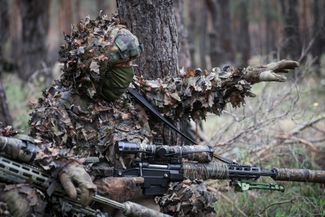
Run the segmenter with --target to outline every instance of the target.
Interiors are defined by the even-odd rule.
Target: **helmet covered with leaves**
[[[115,79],[110,76],[107,76],[107,72],[122,66],[129,66],[131,61],[140,55],[141,49],[137,37],[132,34],[126,27],[127,26],[121,24],[116,15],[109,19],[107,15],[100,15],[95,19],[91,19],[88,17],[80,21],[80,23],[72,27],[71,35],[65,35],[65,44],[61,47],[59,52],[60,58],[60,62],[64,64],[63,71],[60,82],[63,86],[77,90],[80,94],[84,95],[85,94],[92,98],[99,92],[98,87],[100,86],[99,83],[103,83],[103,79]],[[127,69],[129,70],[119,70],[126,79],[121,86],[126,86],[126,83],[131,82],[133,75],[133,70]]]

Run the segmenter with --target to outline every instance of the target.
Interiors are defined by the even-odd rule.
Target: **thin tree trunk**
[[[281,6],[284,19],[284,40],[280,56],[282,58],[290,58],[296,60],[298,60],[301,54],[301,50],[302,50],[300,34],[299,27],[298,6],[298,0],[281,0]]]
[[[0,23],[0,33],[1,31],[0,38],[0,79],[3,67],[4,62],[3,49],[3,45],[7,42],[8,38],[9,28],[9,22],[8,5],[8,1],[6,0],[0,0],[0,6],[1,4],[0,11],[0,18],[1,16]],[[0,124],[1,122],[6,125],[11,125],[12,123],[12,119],[10,115],[8,107],[6,98],[5,91],[1,82],[0,80]]]
[[[197,33],[199,36],[199,52],[200,60],[199,67],[204,69],[208,66],[207,65],[206,57],[208,53],[207,51],[208,43],[207,45],[208,39],[208,32],[207,25],[205,25],[208,21],[208,15],[207,11],[208,11],[207,7],[204,1],[200,1],[200,9],[199,7],[200,13],[196,14],[196,16],[199,16],[199,19],[197,23],[196,22],[197,29]]]
[[[221,55],[222,56],[221,51],[222,53],[220,46],[220,30],[219,32],[220,26],[220,10],[219,5],[217,0],[206,0],[207,7],[209,12],[212,24],[212,28],[210,32],[209,31],[210,51],[210,59],[212,67],[215,67],[220,65],[222,61]]]
[[[15,0],[11,2],[10,9],[10,43],[11,47],[10,56],[13,60],[17,60],[20,59],[21,52],[22,32],[22,21],[20,7],[21,1],[19,0]]]
[[[308,14],[310,10],[309,5],[310,1],[308,0],[302,0],[301,11],[302,9],[301,16],[301,29],[300,29],[303,46],[305,49],[308,44],[310,40],[309,30],[308,25]]]
[[[280,24],[276,24],[274,20],[276,7],[274,7],[274,2],[269,1],[265,1],[264,3],[265,23],[265,40],[266,54],[269,55],[273,52],[273,56],[271,57],[275,57],[275,52],[277,48],[277,42],[276,38],[277,33],[276,26]],[[272,60],[271,58],[270,62]]]
[[[5,125],[12,125],[12,120],[7,103],[5,91],[3,86],[0,80],[0,124],[1,122]]]
[[[174,11],[176,22],[178,33],[178,61],[179,67],[182,67],[187,68],[191,66],[191,62],[190,51],[188,40],[188,32],[185,24],[184,11],[184,0],[174,0]]]
[[[75,15],[76,23],[80,23],[79,22],[81,18],[81,2],[82,1],[78,0],[75,2]]]
[[[321,57],[322,55],[325,51],[325,44],[324,46],[325,40],[325,19],[324,10],[325,5],[324,1],[320,0],[314,0],[313,5],[313,18],[314,16],[313,23],[313,36],[311,37],[315,37],[312,51],[312,55],[316,58],[315,63],[315,70],[319,77],[321,74],[321,66],[320,68],[321,62]]]
[[[196,51],[195,47],[196,35],[196,26],[195,24],[197,19],[196,15],[197,13],[197,9],[196,5],[198,4],[198,1],[191,2],[187,1],[189,12],[188,16],[189,16],[191,21],[188,23],[189,43],[189,48],[191,60],[192,67],[196,66],[197,63],[195,57]]]
[[[139,41],[143,44],[144,52],[136,62],[138,66],[136,70],[138,75],[140,74],[149,79],[161,78],[167,75],[175,75],[178,70],[178,38],[175,17],[173,11],[173,0],[158,0],[154,1],[148,0],[118,0],[117,3],[118,11],[120,16],[127,24],[130,30],[138,37]]]
[[[42,63],[47,62],[47,45],[46,43],[49,24],[49,5],[50,1],[38,0],[32,0],[28,1],[21,1],[19,5],[22,17],[22,39],[21,56],[19,59],[19,75],[21,79],[25,82],[29,81],[28,80],[35,71],[42,69]]]
[[[236,36],[241,37],[236,39],[239,40],[240,40],[240,45],[239,50],[241,54],[241,64],[247,66],[250,56],[250,39],[249,30],[248,11],[248,2],[245,0],[241,0],[240,3],[240,17],[239,34]]]
[[[220,34],[220,38],[222,53],[222,63],[229,63],[234,62],[235,58],[235,55],[234,50],[232,29],[230,11],[230,1],[228,0],[218,0],[220,9],[220,19],[221,17],[220,24],[220,29],[216,30],[222,32],[222,34]]]
[[[8,39],[9,27],[9,19],[8,8],[9,10],[8,0],[0,0],[0,6],[1,4],[0,11],[0,15],[1,19],[0,20],[0,53],[0,72],[1,74],[2,65],[4,61],[3,51],[3,47],[5,43],[6,43]]]
[[[71,26],[73,19],[72,5],[72,1],[70,0],[60,0],[59,5],[60,9],[59,10],[59,24],[60,32],[64,32],[65,34],[69,34],[71,30]]]

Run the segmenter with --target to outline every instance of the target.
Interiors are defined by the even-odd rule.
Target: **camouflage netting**
[[[187,180],[181,183],[174,183],[170,184],[170,187],[165,195],[156,199],[157,203],[161,206],[161,211],[165,213],[169,214],[173,216],[184,217],[197,217],[201,216],[210,217],[215,216],[213,205],[213,203],[217,201],[215,193],[208,191],[204,183],[199,181],[192,181]]]

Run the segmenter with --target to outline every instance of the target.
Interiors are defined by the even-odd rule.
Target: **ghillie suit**
[[[126,200],[136,196],[139,192],[136,183],[127,183],[128,189],[122,187],[123,193],[116,190],[112,176],[112,167],[126,168],[133,160],[133,156],[121,158],[116,156],[114,152],[114,144],[118,141],[126,141],[138,143],[149,143],[172,145],[180,144],[180,139],[132,98],[126,91],[133,78],[132,86],[136,89],[169,120],[176,123],[183,118],[201,119],[206,117],[208,111],[219,115],[228,103],[235,107],[243,106],[245,97],[254,95],[250,92],[251,84],[264,80],[269,81],[284,81],[283,77],[273,72],[282,72],[282,68],[294,68],[298,65],[293,61],[279,63],[272,65],[242,69],[231,67],[215,68],[210,71],[191,70],[180,72],[178,77],[168,77],[151,81],[133,75],[132,60],[140,54],[141,48],[136,37],[115,19],[109,19],[105,16],[99,16],[94,20],[87,18],[81,22],[73,29],[71,34],[65,37],[66,44],[60,49],[60,61],[64,64],[63,73],[60,80],[43,92],[43,96],[32,113],[30,123],[30,136],[43,141],[41,146],[46,155],[40,156],[35,160],[46,169],[57,168],[58,159],[72,159],[85,162],[87,171],[94,179],[100,193],[113,199]],[[170,189],[176,189],[157,199],[158,203],[164,212],[177,216],[206,216],[214,213],[212,205],[216,200],[214,194],[206,190],[204,183],[196,182],[190,183],[174,183]],[[92,157],[99,157],[100,162],[87,162]]]

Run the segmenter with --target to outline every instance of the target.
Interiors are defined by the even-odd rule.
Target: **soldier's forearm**
[[[229,66],[222,69],[218,68],[214,68],[211,72],[205,71],[189,71],[177,77],[170,77],[163,80],[145,80],[141,78],[136,78],[134,83],[136,87],[161,113],[174,119],[191,116],[193,119],[204,118],[207,112],[211,112],[219,115],[227,103],[231,103],[233,107],[238,107],[244,103],[244,98],[247,96],[254,96],[250,91],[251,87],[250,83],[245,80],[244,71],[240,69]]]

